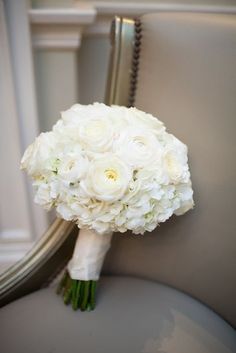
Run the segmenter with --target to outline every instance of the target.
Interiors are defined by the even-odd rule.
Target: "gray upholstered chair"
[[[195,209],[182,217],[173,219],[160,227],[154,232],[143,237],[114,234],[112,246],[104,265],[104,274],[99,287],[96,310],[88,313],[75,312],[63,305],[61,299],[55,295],[53,286],[39,290],[47,285],[63,267],[71,254],[76,234],[76,227],[72,224],[57,219],[32,251],[21,261],[0,277],[0,298],[2,306],[12,301],[0,310],[0,340],[2,353],[29,352],[77,352],[170,353],[174,352],[209,353],[236,352],[236,334],[232,326],[236,326],[236,289],[235,272],[236,268],[235,207],[235,170],[232,166],[235,160],[236,72],[235,68],[236,48],[236,14],[218,14],[208,8],[209,13],[169,12],[144,15],[139,21],[118,18],[114,21],[111,40],[112,49],[106,102],[110,104],[132,105],[154,114],[164,121],[168,129],[188,145],[196,205]]]

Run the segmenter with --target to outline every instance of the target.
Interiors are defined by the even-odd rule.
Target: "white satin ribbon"
[[[114,233],[98,234],[91,230],[81,229],[78,236],[75,247],[72,259],[68,262],[68,270],[71,278],[78,280],[98,280],[99,278],[104,259],[107,252],[110,247],[112,235]]]

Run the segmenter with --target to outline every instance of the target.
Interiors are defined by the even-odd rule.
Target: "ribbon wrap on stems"
[[[72,258],[68,264],[68,271],[72,279],[77,280],[87,281],[92,280],[96,281],[99,279],[101,270],[105,256],[110,247],[113,232],[107,233],[99,234],[92,230],[86,229],[80,229],[79,233]]]
[[[78,236],[72,258],[68,264],[67,269],[58,286],[57,291],[58,294],[62,294],[63,298],[65,304],[71,304],[74,310],[80,309],[81,311],[88,310],[93,310],[95,307],[96,288],[105,256],[111,244],[112,232],[109,233],[99,234],[92,230],[85,229],[81,229]]]

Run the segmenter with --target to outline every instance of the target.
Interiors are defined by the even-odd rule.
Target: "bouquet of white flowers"
[[[59,217],[76,222],[80,230],[74,253],[59,287],[59,292],[63,293],[65,303],[71,303],[74,309],[88,310],[94,308],[96,283],[99,277],[103,261],[110,244],[113,231],[123,233],[130,229],[134,234],[142,234],[146,231],[151,232],[158,224],[167,220],[172,214],[181,215],[193,207],[193,193],[191,185],[186,146],[174,136],[166,132],[165,126],[156,118],[135,108],[129,108],[118,106],[108,106],[98,103],[86,106],[77,104],[62,113],[62,117],[53,127],[52,131],[40,134],[25,152],[21,162],[21,168],[26,170],[33,179],[35,190],[35,202],[41,205],[48,210],[55,208]]]

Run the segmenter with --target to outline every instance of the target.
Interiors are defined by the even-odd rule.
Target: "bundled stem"
[[[91,280],[87,281],[77,280],[71,279],[70,274],[66,271],[59,284],[57,288],[57,294],[62,294],[63,300],[66,305],[70,304],[74,310],[80,309],[81,311],[85,311],[85,310],[89,311],[94,310],[95,306],[95,300],[97,281]]]
[[[96,288],[104,258],[110,246],[112,236],[112,232],[102,234],[98,234],[94,231],[89,229],[81,229],[78,236],[72,257],[67,266],[67,268],[57,288],[57,293],[62,295],[64,303],[67,305],[71,304],[72,308],[75,310],[79,309],[82,311],[86,311],[94,310],[95,306],[95,302]]]

